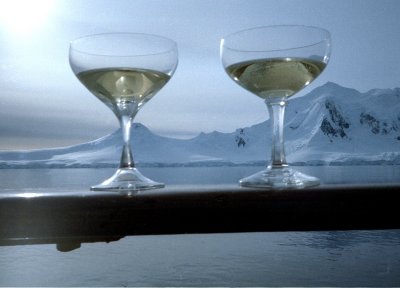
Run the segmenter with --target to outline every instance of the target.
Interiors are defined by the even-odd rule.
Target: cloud
[[[3,89],[0,99],[0,149],[12,149],[16,147],[25,149],[29,149],[29,145],[36,147],[65,146],[79,143],[95,139],[113,131],[118,128],[118,122],[116,118],[109,109],[94,97],[85,91],[88,95],[81,95],[73,93],[67,98],[68,93],[60,95],[53,89],[39,89],[34,90],[30,89]],[[14,144],[12,139],[15,139]]]

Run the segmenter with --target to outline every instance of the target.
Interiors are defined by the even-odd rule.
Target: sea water
[[[70,168],[68,169],[0,169],[0,194],[2,189],[43,188],[87,189],[92,185],[101,182],[112,175],[116,169],[110,168]],[[235,184],[242,178],[257,172],[265,167],[259,166],[234,166],[232,167],[139,167],[139,170],[146,176],[158,182],[162,182],[168,185],[191,184],[197,185],[208,184]],[[300,171],[320,178],[322,184],[359,184],[396,183],[400,184],[400,165],[374,165],[370,166],[302,166],[292,167]]]
[[[400,230],[388,230],[386,231],[352,231],[256,233],[148,236],[126,237],[116,242],[106,243],[83,244],[81,248],[68,252],[58,252],[53,245],[37,245],[0,247],[0,286],[180,286],[400,286]]]
[[[78,249],[68,252],[59,252],[54,245],[0,246],[0,286],[269,286],[400,286],[400,230],[378,230],[372,231],[281,232],[186,235],[140,236],[126,237],[116,242],[84,244]],[[84,189],[110,175],[114,169],[37,169],[31,170],[18,169],[14,170],[0,170],[0,188],[42,188],[46,187]],[[162,181],[168,184],[226,184],[235,183],[238,179],[261,169],[263,167],[190,167],[192,168],[141,168],[144,174],[158,181]],[[302,171],[318,176],[325,184],[340,183],[399,183],[399,166],[374,166],[367,167],[297,167]]]

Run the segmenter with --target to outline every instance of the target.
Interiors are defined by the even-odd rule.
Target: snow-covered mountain
[[[380,90],[376,89],[363,93],[328,82],[302,97],[291,99],[286,109],[285,124],[285,137],[287,157],[288,162],[299,164],[346,164],[383,163],[400,164],[400,88]],[[223,165],[264,163],[269,160],[270,148],[270,120],[250,127],[240,128],[232,133],[201,133],[197,137],[187,140],[169,138],[156,135],[143,125],[137,123],[133,124],[132,145],[136,162],[143,165]],[[0,151],[0,167],[83,167],[114,166],[118,165],[121,148],[121,136],[120,130],[92,142],[70,147],[27,151]]]
[[[342,162],[385,161],[400,164],[400,88],[390,89],[374,89],[362,94],[356,90],[342,87],[330,82],[314,90],[306,96],[293,100],[287,109],[286,133],[288,160],[292,162],[300,162],[310,160],[332,162]]]

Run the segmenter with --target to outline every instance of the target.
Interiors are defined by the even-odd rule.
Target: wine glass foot
[[[319,185],[320,183],[319,179],[315,177],[311,176],[305,174],[295,170],[287,166],[279,167],[274,167],[268,166],[267,168],[248,177],[244,178],[239,181],[240,186],[245,187],[263,188],[278,189],[297,189],[315,186]]]
[[[130,193],[142,190],[161,188],[165,187],[164,183],[159,183],[152,180],[144,176],[135,168],[119,168],[115,173],[115,174],[103,182],[97,185],[91,187],[91,190],[96,191],[105,191],[126,192]]]

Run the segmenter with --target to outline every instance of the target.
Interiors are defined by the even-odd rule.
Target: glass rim
[[[331,36],[330,32],[327,29],[315,26],[305,25],[290,24],[286,25],[276,25],[258,26],[245,29],[234,32],[227,35],[221,38],[221,45],[220,43],[221,48],[228,49],[233,51],[252,52],[269,52],[286,51],[300,49],[315,46],[327,41],[330,42]],[[225,40],[231,37],[244,32],[256,30],[266,29],[267,28],[271,29],[276,28],[305,28],[317,31],[321,31],[323,36],[321,40],[317,41],[314,41],[310,44],[305,45],[301,45],[293,47],[278,49],[262,49],[257,50],[245,49],[239,49],[231,47],[225,44]]]
[[[155,34],[148,33],[124,32],[108,32],[104,33],[88,34],[74,39],[70,41],[70,50],[83,54],[94,56],[103,57],[105,56],[110,57],[117,57],[121,58],[126,57],[136,57],[151,56],[165,54],[169,52],[177,49],[177,43],[173,40],[167,37]],[[171,43],[167,49],[160,50],[160,52],[136,54],[129,54],[127,53],[122,55],[118,55],[103,53],[96,53],[88,52],[78,48],[73,45],[82,40],[86,39],[95,38],[103,36],[113,36],[111,35],[142,36],[147,36],[156,39],[164,40],[166,44],[167,42]]]

